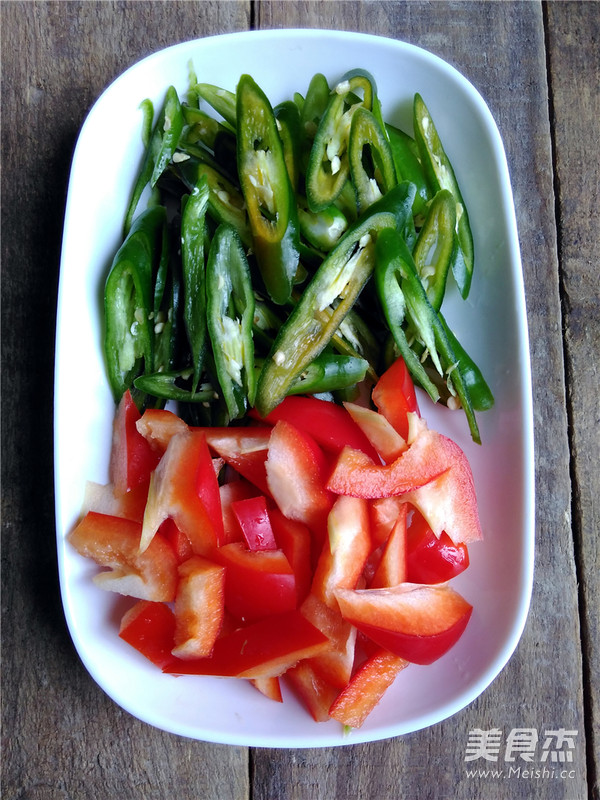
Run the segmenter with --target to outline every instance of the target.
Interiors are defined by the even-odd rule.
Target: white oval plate
[[[498,131],[485,102],[469,82],[440,58],[409,44],[368,35],[312,30],[279,30],[224,35],[180,44],[149,56],[126,71],[101,95],[84,123],[74,155],[65,218],[57,319],[55,390],[55,459],[57,543],[62,597],[69,630],[82,661],[98,685],[126,711],[156,727],[195,739],[246,746],[311,747],[357,743],[397,736],[429,726],[454,714],[476,698],[506,664],[520,637],[526,619],[532,586],[534,523],[532,408],[526,314],[515,214],[505,154]],[[486,541],[470,548],[471,566],[455,583],[475,609],[463,639],[443,658],[431,666],[411,666],[402,673],[361,729],[345,736],[338,722],[315,723],[288,692],[282,705],[267,699],[244,681],[198,677],[173,677],[164,675],[117,636],[118,621],[129,602],[96,588],[91,580],[96,566],[76,554],[64,539],[78,516],[87,479],[107,483],[113,404],[105,376],[101,345],[101,300],[105,275],[120,241],[123,216],[142,154],[140,101],[149,96],[158,110],[169,83],[186,94],[190,59],[200,80],[234,90],[241,73],[251,73],[274,104],[292,97],[294,90],[304,93],[314,72],[324,72],[331,85],[349,69],[362,66],[375,76],[386,119],[410,130],[412,96],[417,90],[430,108],[462,187],[474,231],[476,266],[471,295],[466,303],[451,294],[445,305],[447,319],[483,370],[497,398],[494,409],[479,416],[483,446],[472,444],[462,413],[453,413],[420,399],[428,424],[454,438],[465,450],[473,468]]]

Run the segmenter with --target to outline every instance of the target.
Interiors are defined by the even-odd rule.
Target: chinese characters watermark
[[[478,770],[467,770],[468,777],[528,777],[532,778],[549,777],[575,777],[575,771],[567,768],[572,762],[578,730],[563,728],[539,730],[535,728],[514,728],[505,736],[500,728],[483,729],[477,728],[469,731],[464,760],[466,762],[480,762]],[[496,764],[502,761],[508,765],[508,769],[491,769],[489,762]],[[535,768],[534,764],[543,765]]]

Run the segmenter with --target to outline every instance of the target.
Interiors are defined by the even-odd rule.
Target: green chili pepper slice
[[[235,229],[246,247],[250,247],[252,243],[252,235],[245,207],[244,197],[234,183],[225,176],[214,166],[195,159],[190,159],[176,166],[176,173],[190,190],[197,184],[201,177],[205,176],[209,192],[207,212],[217,224],[229,224]]]
[[[494,396],[481,371],[477,365],[465,350],[455,335],[449,327],[443,315],[439,312],[439,318],[452,349],[457,359],[457,366],[469,395],[473,409],[478,412],[488,410],[494,406]]]
[[[383,196],[398,182],[389,141],[375,115],[364,107],[358,107],[352,117],[350,128],[348,149],[351,179],[356,192],[358,209],[361,214]]]
[[[431,202],[428,212],[417,238],[412,255],[419,275],[432,306],[438,311],[441,307],[445,292],[448,272],[455,256],[457,244],[455,235],[456,217],[456,205],[453,195],[447,190],[440,190]]]
[[[153,368],[153,289],[155,265],[162,250],[161,240],[165,233],[166,213],[163,207],[157,206],[144,211],[135,221],[128,235],[114,257],[105,286],[104,297],[104,314],[105,322],[104,349],[108,377],[115,401],[119,401],[125,391],[132,388],[134,379],[144,372],[150,372]]]
[[[212,84],[202,83],[195,84],[194,90],[198,96],[205,100],[217,113],[221,115],[226,122],[235,130],[236,126],[236,96],[233,92]]]
[[[202,175],[184,204],[181,221],[181,246],[183,289],[183,318],[191,353],[193,372],[191,392],[195,393],[200,381],[207,340],[206,315],[206,284],[205,251],[206,213],[209,197],[209,190],[206,176]]]
[[[292,101],[286,101],[275,107],[274,112],[282,144],[284,157],[292,189],[296,191],[300,180],[301,164],[301,121],[299,109]]]
[[[148,375],[142,375],[135,379],[134,384],[137,389],[149,395],[165,400],[171,400],[188,403],[207,403],[215,399],[216,395],[215,389],[209,384],[201,384],[198,391],[193,392],[186,387],[193,375],[193,370],[189,370],[156,372]]]
[[[366,73],[355,71],[346,75],[332,90],[328,105],[320,121],[310,153],[306,173],[306,194],[309,206],[315,212],[322,210],[334,202],[341,192],[350,174],[350,168],[348,154],[348,142],[352,117],[357,108],[363,106],[371,111],[373,104],[374,89],[372,78]],[[364,92],[362,101],[356,94],[357,90]]]
[[[285,396],[292,384],[302,372],[326,347],[353,305],[375,267],[375,241],[384,229],[397,227],[400,217],[410,213],[415,189],[409,184],[401,184],[372,208],[368,216],[353,225],[323,262],[301,295],[297,304],[280,331],[259,375],[256,396],[256,406],[261,416],[266,416]]]
[[[237,115],[238,171],[253,236],[253,248],[266,289],[275,303],[285,304],[289,299],[299,264],[297,220],[295,199],[290,182],[275,117],[268,99],[262,90],[249,75],[243,75],[240,79],[237,90]]]
[[[175,88],[171,85],[167,90],[164,103],[149,140],[142,165],[136,181],[125,217],[124,228],[125,236],[129,232],[141,195],[148,184],[155,186],[161,174],[165,171],[175,152],[184,126],[184,120],[181,105]]]
[[[207,321],[217,377],[230,419],[237,419],[243,416],[247,408],[254,403],[255,387],[253,328],[255,302],[248,262],[241,242],[234,229],[222,224],[216,231],[211,244],[207,265]]]
[[[415,140],[403,131],[386,122],[385,129],[388,137],[398,181],[408,180],[415,184],[416,192],[413,210],[415,215],[425,213],[430,196],[423,168],[418,155],[418,149]]]
[[[353,386],[364,379],[369,366],[366,360],[353,356],[349,356],[326,353],[322,353],[314,359],[289,388],[287,394],[291,395],[302,394],[314,394],[342,390]]]
[[[414,98],[414,120],[415,138],[418,145],[425,173],[433,194],[437,193],[440,189],[448,189],[452,194],[456,202],[456,231],[459,247],[456,258],[452,265],[453,274],[463,299],[468,296],[472,278],[474,259],[473,239],[467,211],[452,165],[445,151],[431,115],[421,96],[417,93]]]
[[[458,396],[467,419],[471,436],[476,443],[482,443],[468,388],[458,367],[458,358],[452,347],[437,313],[430,303],[418,276],[410,251],[396,230],[382,232],[376,243],[376,277],[381,303],[386,314],[393,318],[394,324],[390,326],[398,347],[404,357],[407,344],[404,333],[399,331],[398,321],[400,317],[399,310],[391,306],[401,295],[409,322],[423,339],[438,372],[443,375],[449,392]],[[416,381],[421,384],[435,402],[439,397],[438,387],[431,388],[432,381],[428,378],[422,383],[424,365],[412,372],[418,357],[413,353],[405,363]]]
[[[333,204],[318,212],[311,211],[304,198],[298,197],[298,217],[300,232],[309,244],[318,250],[324,253],[330,252],[348,228],[348,220],[340,209]]]

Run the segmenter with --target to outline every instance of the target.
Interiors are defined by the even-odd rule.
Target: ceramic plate
[[[507,662],[521,636],[531,595],[534,527],[531,387],[525,304],[514,207],[504,150],[496,125],[484,101],[470,83],[451,66],[426,51],[398,41],[366,35],[312,30],[243,32],[184,43],[151,55],[128,70],[103,92],[84,123],[74,155],[65,218],[57,321],[55,407],[55,458],[57,539],[62,597],[71,635],[82,661],[98,685],[126,711],[158,728],[201,740],[247,746],[312,747],[358,743],[405,734],[441,721],[473,701],[491,682]],[[485,541],[470,548],[471,566],[454,584],[475,608],[465,635],[447,655],[431,666],[411,666],[401,674],[362,728],[346,736],[336,721],[317,724],[287,692],[283,705],[266,699],[246,682],[224,679],[165,676],[117,636],[119,618],[130,602],[93,586],[94,564],[78,556],[64,539],[79,514],[86,480],[107,483],[113,403],[104,373],[101,345],[101,301],[104,279],[120,240],[123,216],[141,157],[141,101],[148,96],[158,109],[169,84],[186,93],[190,59],[200,80],[234,90],[241,73],[250,73],[266,92],[273,104],[305,92],[313,73],[323,71],[332,86],[349,68],[364,67],[375,77],[386,120],[410,130],[412,96],[417,90],[429,106],[461,184],[475,234],[476,268],[471,294],[465,303],[451,293],[445,306],[448,321],[483,369],[497,399],[494,409],[479,416],[483,446],[472,444],[463,415],[435,407],[422,397],[420,406],[430,425],[453,438],[464,448],[473,468]]]

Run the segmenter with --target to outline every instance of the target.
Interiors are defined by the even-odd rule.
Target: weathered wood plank
[[[473,82],[490,106],[505,143],[514,190],[528,303],[535,404],[537,519],[536,581],[527,628],[512,660],[490,688],[467,709],[440,725],[397,740],[349,747],[326,755],[319,751],[253,753],[254,796],[259,800],[274,797],[297,800],[340,796],[341,787],[352,787],[352,796],[359,798],[497,798],[542,797],[573,798],[586,797],[586,774],[576,576],[570,522],[570,482],[552,170],[542,9],[538,3],[404,3],[306,2],[302,3],[264,2],[258,8],[257,24],[261,27],[333,27],[391,36],[418,44],[447,59]],[[559,781],[541,775],[535,784],[513,772],[509,778],[467,777],[464,759],[469,730],[500,728],[505,737],[514,729],[534,729],[542,738],[546,729],[562,728],[579,730],[571,772]],[[501,751],[498,763],[474,765],[509,769]]]
[[[584,686],[588,718],[587,723],[590,790],[599,796],[600,712],[600,547],[598,536],[600,517],[597,499],[600,493],[600,473],[598,469],[598,453],[600,449],[600,361],[600,290],[598,279],[600,228],[597,211],[600,200],[600,172],[597,155],[598,135],[594,120],[600,119],[600,15],[597,3],[568,3],[547,5],[548,54],[555,141],[559,255],[561,271],[566,355],[566,368],[573,482],[573,523],[576,546],[582,621],[582,643],[585,667]]]
[[[182,40],[249,26],[250,3],[130,2],[2,3],[3,159],[2,206],[3,324],[2,351],[3,397],[9,400],[2,415],[3,633],[3,798],[35,799],[144,797],[159,800],[167,796],[244,800],[248,795],[248,761],[247,750],[194,742],[157,731],[124,713],[98,689],[76,657],[63,621],[56,571],[52,473],[52,379],[54,314],[64,202],[73,146],[86,113],[98,95],[123,70],[152,51]]]

